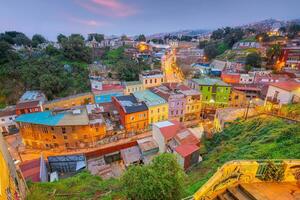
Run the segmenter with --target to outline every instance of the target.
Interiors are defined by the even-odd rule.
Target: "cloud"
[[[121,0],[90,0],[86,1],[78,0],[76,2],[83,8],[89,11],[90,12],[97,14],[100,14],[112,17],[126,17],[134,15],[139,11],[134,7],[129,5],[127,5],[123,3],[119,1]]]
[[[69,20],[74,22],[77,23],[87,26],[92,27],[97,27],[107,25],[107,24],[108,23],[94,20],[89,20],[72,17],[69,17]]]

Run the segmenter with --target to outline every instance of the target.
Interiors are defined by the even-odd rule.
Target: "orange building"
[[[246,107],[248,104],[247,96],[246,93],[238,90],[233,89],[231,92],[229,100],[229,107]]]
[[[61,110],[47,111],[27,114],[19,116],[16,120],[19,125],[23,143],[28,147],[40,149],[66,149],[92,147],[96,145],[98,141],[105,137],[106,133],[106,127],[104,119],[102,115],[93,110],[92,105],[88,105],[88,106],[77,109]]]
[[[90,104],[94,104],[94,98],[92,93],[88,92],[89,93],[83,93],[70,96],[63,98],[56,99],[51,101],[45,102],[43,105],[44,110],[52,110],[56,108],[65,108],[65,109],[77,106],[80,106]]]
[[[145,103],[143,102],[138,102],[136,98],[132,95],[126,95],[124,96],[112,97],[112,101],[116,108],[119,112],[121,125],[124,127],[127,132],[137,132],[145,130],[148,128],[148,109]]]

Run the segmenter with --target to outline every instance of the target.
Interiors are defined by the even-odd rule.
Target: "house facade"
[[[128,95],[135,92],[143,91],[144,89],[144,84],[143,86],[142,82],[138,81],[130,81],[128,82],[124,82],[125,89],[124,90],[124,95]]]
[[[138,102],[138,100],[132,95],[123,95],[125,96],[120,96],[112,97],[112,102],[118,111],[120,115],[120,122],[121,124],[127,132],[137,132],[142,131],[148,129],[149,123],[148,112],[148,108],[144,102]]]
[[[266,101],[276,104],[284,104],[295,103],[300,102],[300,83],[296,82],[290,82],[292,81],[288,82],[285,82],[273,83],[269,85],[266,97]]]
[[[141,81],[145,89],[152,87],[158,86],[165,82],[163,73],[159,70],[153,70],[149,71],[146,71],[142,72],[139,76],[139,80]]]
[[[145,102],[146,106],[147,104],[149,114],[148,115],[149,120],[149,124],[152,124],[160,121],[164,121],[168,119],[168,102],[166,101],[162,98],[149,90],[143,90],[145,91],[135,92],[133,95],[140,101]]]
[[[16,112],[16,108],[15,106],[11,106],[4,109],[0,110],[0,134],[12,134],[17,132],[18,130],[17,125],[15,121],[16,116],[17,118]]]

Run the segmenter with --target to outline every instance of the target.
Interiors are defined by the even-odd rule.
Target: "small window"
[[[56,136],[54,135],[51,137],[54,139],[56,139]]]
[[[66,140],[69,138],[65,135],[64,138]]]

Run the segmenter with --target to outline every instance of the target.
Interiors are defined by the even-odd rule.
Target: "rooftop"
[[[131,147],[124,149],[121,150],[121,156],[125,164],[126,165],[128,166],[129,165],[139,161],[140,159],[141,161],[141,153],[138,147],[139,146],[134,146],[132,147]]]
[[[46,105],[52,103],[62,101],[71,99],[79,97],[93,95],[89,92],[85,93],[83,93],[72,95],[66,97],[60,98],[45,102]]]
[[[78,109],[74,110],[67,110],[60,112],[48,111],[31,113],[27,114],[20,115],[20,116],[16,118],[16,122],[28,123],[35,124],[50,126],[58,126],[79,125],[88,125],[89,123],[89,119],[87,113],[85,109]]]
[[[192,80],[198,84],[201,85],[206,85],[213,86],[211,85],[227,86],[231,86],[219,79],[215,79],[211,78],[204,77],[206,78],[192,79]]]
[[[38,107],[40,105],[40,101],[38,100],[34,100],[32,101],[24,101],[17,103],[16,108],[19,109],[30,108],[34,107]]]
[[[167,141],[175,137],[178,132],[179,131],[184,128],[182,124],[179,122],[175,120],[171,121],[166,121],[155,123],[154,122],[154,126],[157,126],[160,130],[163,136]]]
[[[37,100],[41,100],[45,98],[44,94],[42,92],[38,91],[26,91],[21,97],[19,101],[20,102],[30,101]]]
[[[16,115],[16,106],[10,106],[3,109],[0,109],[0,117],[9,116]]]
[[[33,182],[40,182],[40,176],[41,158],[37,158],[37,159],[25,161],[20,164],[20,167],[22,174],[24,177],[26,181],[31,180]]]
[[[284,82],[272,83],[270,85],[284,90],[289,91],[300,90],[300,83],[292,81],[288,81]]]
[[[142,152],[148,151],[153,149],[158,148],[158,146],[155,140],[151,137],[146,137],[148,138],[142,138],[144,139],[137,140],[138,145],[140,148]]]
[[[184,145],[180,145],[175,148],[175,151],[183,157],[188,157],[186,156],[190,155],[195,152],[199,150],[199,147],[197,145],[193,144],[182,144]]]
[[[147,105],[143,102],[138,102],[136,98],[132,95],[122,95],[124,96],[120,96],[114,97],[117,99],[120,104],[124,109],[126,113],[131,113],[144,111],[148,110],[148,109]]]
[[[144,101],[148,107],[155,106],[161,104],[167,103],[164,99],[154,93],[149,90],[145,90],[143,91],[136,92],[135,91],[134,96],[141,101]]]

